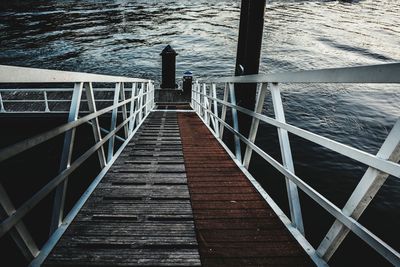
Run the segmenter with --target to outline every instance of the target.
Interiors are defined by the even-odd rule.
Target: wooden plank
[[[313,266],[312,262],[269,207],[198,118],[190,113],[154,112],[148,119],[97,188],[46,261],[44,266],[201,266],[281,266]]]
[[[44,266],[200,266],[200,260],[184,164],[182,148],[176,114],[156,112],[150,115],[136,136],[125,149],[84,206],[55,248],[45,262]]]
[[[178,114],[186,170],[200,251],[203,266],[314,266],[312,262],[294,238],[287,230],[277,216],[266,203],[240,170],[233,162],[218,142],[195,114],[187,113]]]

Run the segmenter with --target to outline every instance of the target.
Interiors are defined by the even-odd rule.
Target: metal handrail
[[[264,83],[268,82],[275,83],[400,83],[400,63],[389,63],[391,64],[386,64],[363,66],[336,68],[314,70],[291,72],[252,75],[214,78],[204,81],[208,83],[222,83],[226,82],[233,83]]]
[[[4,66],[0,66],[0,83],[34,83],[42,79],[43,84],[58,82],[72,83],[74,88],[65,90],[72,91],[68,121],[69,122],[55,128],[7,147],[0,149],[0,162],[8,159],[59,135],[65,134],[59,173],[29,199],[15,209],[4,187],[0,181],[0,205],[7,213],[0,223],[0,238],[7,233],[11,234],[18,247],[26,258],[31,261],[31,266],[40,266],[77,214],[90,195],[119,155],[135,134],[154,106],[154,81],[141,79],[108,76],[92,74],[67,72]],[[94,153],[98,154],[101,170],[84,194],[80,198],[68,214],[64,217],[65,189],[69,175],[73,172]],[[30,233],[21,221],[27,213],[33,209],[36,205],[54,190],[55,194],[51,224],[51,235],[42,248],[38,248]],[[71,163],[71,155],[74,144],[75,128],[85,123],[92,125],[95,144],[74,161]],[[111,83],[116,85],[114,89],[101,89],[114,92],[114,98],[106,101],[112,102],[110,106],[97,111],[93,86],[93,82]],[[100,127],[98,117],[111,111],[111,128],[107,130]],[[89,109],[89,114],[79,118],[80,104],[83,100],[87,102]],[[114,154],[115,144],[115,138],[123,142],[119,148]],[[117,135],[120,130],[124,130],[124,138]],[[118,115],[122,115],[122,122],[117,125]],[[130,98],[126,99],[124,94],[130,90]],[[103,146],[108,144],[107,156]],[[82,92],[86,92],[86,99],[82,99]],[[129,88],[124,87],[125,83],[133,85]],[[101,136],[100,131],[106,132],[105,137]],[[45,93],[48,89],[36,89]],[[4,111],[3,103],[0,99],[2,111]],[[14,75],[11,79],[8,75]],[[54,91],[66,91],[63,89]]]
[[[390,161],[388,161],[374,155],[330,139],[300,128],[286,123],[284,123],[272,118],[255,112],[236,105],[233,105],[228,102],[212,97],[207,96],[208,99],[216,101],[223,105],[237,110],[243,113],[275,127],[284,129],[293,134],[307,140],[324,147],[362,163],[389,174],[397,178],[400,178],[400,165]],[[206,96],[204,93],[198,93],[202,96]]]
[[[400,179],[400,117],[383,144],[377,155],[374,155],[286,123],[279,85],[278,83],[385,83],[400,83],[400,63],[381,65],[330,69],[262,75],[255,75],[210,79],[204,82],[195,82],[193,89],[191,105],[198,115],[228,152],[237,164],[248,177],[283,221],[286,226],[318,266],[324,266],[337,249],[350,230],[395,266],[400,265],[400,253],[391,247],[359,223],[359,218],[389,175]],[[296,175],[294,170],[288,132],[369,166],[365,173],[346,204],[342,210],[331,202]],[[286,177],[290,212],[290,220],[255,180],[247,170],[251,160],[251,156],[253,151]],[[313,248],[304,236],[300,203],[297,191],[298,187],[301,190],[333,216],[337,219],[322,241],[318,248]],[[283,163],[277,161],[255,144],[259,123],[264,123],[277,127]],[[254,111],[236,105],[234,83],[253,83],[258,83],[258,92],[256,106]],[[252,121],[249,136],[245,136],[240,132],[237,117],[237,111],[252,117]],[[275,119],[262,114],[262,108],[268,88],[270,90],[275,114]],[[223,140],[223,129],[229,130],[235,136],[234,149],[232,153]],[[217,97],[217,84],[225,84],[222,100]],[[232,126],[226,122],[227,107],[232,110]],[[241,150],[241,141],[246,147],[243,158]]]
[[[131,78],[119,76],[115,76],[95,74],[76,72],[63,71],[42,69],[22,67],[10,66],[4,65],[0,65],[0,81],[3,83],[39,83],[43,84],[54,83],[66,83],[87,82],[89,81],[93,83],[111,83],[124,82],[128,83],[139,82],[147,82],[150,80],[138,78]]]
[[[18,88],[8,89],[0,88],[0,113],[7,113],[9,114],[30,112],[35,113],[68,113],[65,104],[72,102],[72,98],[73,88]],[[93,88],[94,93],[113,93],[116,88]],[[19,104],[21,103],[26,104],[23,109],[16,110],[7,106],[10,104]],[[102,96],[103,98],[95,98],[96,103],[105,102],[112,102],[113,98],[104,98],[106,96]],[[63,108],[57,107],[49,107],[49,103],[64,103]],[[29,97],[33,94],[36,96],[37,94],[44,95],[41,99]],[[124,88],[125,93],[130,93],[132,89]],[[54,93],[51,99],[47,96],[49,92]],[[69,94],[71,99],[66,99],[64,93]],[[81,99],[81,104],[89,101],[86,99]],[[38,103],[43,104],[39,106],[34,105]],[[86,112],[89,110],[79,110],[82,112]],[[144,95],[150,94],[150,92],[145,92]],[[12,97],[10,99],[10,93]],[[63,93],[63,95],[59,94]]]

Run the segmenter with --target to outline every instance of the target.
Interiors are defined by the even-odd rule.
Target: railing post
[[[207,112],[208,107],[207,105],[208,101],[207,96],[207,87],[206,83],[203,83],[203,105],[204,109],[203,107],[204,115],[203,113],[204,119],[207,125],[209,125],[209,114]]]
[[[218,102],[216,100],[217,96],[216,89],[216,85],[214,82],[212,85],[212,89],[210,93],[210,95],[214,98],[213,103],[213,112],[217,119],[219,117],[218,114]],[[222,138],[220,135],[219,128],[219,120],[214,118],[215,125],[214,126],[215,129],[214,129],[217,136],[217,137]]]
[[[144,113],[143,113],[145,118],[146,114],[147,116],[147,106],[148,94],[148,90],[147,83],[143,83],[143,101]]]
[[[95,100],[93,87],[91,82],[87,83],[84,83],[85,92],[89,110],[90,113],[94,113],[98,111],[97,110]],[[92,128],[94,137],[96,143],[100,142],[102,139],[100,129],[99,121],[97,117],[92,120],[91,119],[92,124]],[[106,166],[106,159],[105,155],[104,148],[102,145],[98,151],[97,150],[100,167],[103,168]]]
[[[152,94],[152,109],[156,108],[155,107],[155,89],[154,82],[151,82]]]
[[[130,118],[131,118],[129,122],[129,133],[133,133],[132,132],[134,128],[134,124],[136,116],[137,115],[133,116],[134,112],[135,103],[137,99],[135,99],[136,95],[136,83],[132,83],[131,94],[131,98],[132,100],[130,102]]]
[[[4,106],[1,93],[0,94],[0,112],[6,112]]]
[[[198,102],[199,115],[202,116],[202,111],[201,96],[201,85],[202,84],[198,83],[197,88],[197,102],[198,100],[197,104]]]
[[[121,94],[121,101],[125,101],[126,97],[125,96],[125,89],[123,81],[121,84],[120,96]],[[127,118],[127,110],[126,105],[128,104],[125,104],[121,106],[122,112],[122,116],[124,122]],[[125,124],[123,128],[124,128],[124,133],[125,139],[127,139],[129,135],[128,128],[128,124]]]
[[[216,120],[212,114],[213,114],[212,108],[213,102],[212,103],[211,99],[213,95],[212,84],[210,84],[209,88],[209,92],[207,96],[208,112],[209,124],[211,127],[211,123],[212,125],[214,130],[216,126],[215,120]],[[214,132],[216,133],[215,129]]]
[[[152,105],[153,98],[152,95],[153,94],[152,89],[152,85],[150,81],[147,83],[148,91],[148,102],[147,100],[148,104],[147,102],[148,108],[148,112],[150,112],[153,106]]]
[[[374,197],[386,180],[389,175],[371,167],[369,167],[355,189],[342,210],[344,214],[358,220]],[[349,232],[350,230],[341,223],[340,221],[336,220],[322,241],[317,250],[318,254],[326,260],[330,259]],[[399,162],[400,158],[400,120],[399,118],[378,152],[377,157],[395,162]]]
[[[229,93],[228,85],[229,84],[225,83],[223,99],[224,102],[226,102],[228,101]],[[222,105],[221,115],[221,119],[224,123],[226,120],[226,115],[227,107],[226,105]],[[222,124],[221,122],[219,131],[220,133],[220,138],[222,141],[223,137],[224,127],[225,127],[223,123]]]
[[[202,111],[203,112],[201,100],[201,85],[199,82],[197,90],[198,105],[199,111],[200,116],[204,116],[203,115]]]
[[[195,92],[196,86],[195,82],[194,84],[192,84],[191,100],[190,98],[191,101],[193,110],[196,111],[196,108],[194,100],[196,96]]]
[[[198,91],[199,83],[197,80],[196,83],[194,87],[195,94],[194,95],[195,108],[196,112],[200,115],[200,109],[198,99]]]
[[[140,95],[139,100],[139,124],[142,120],[143,116],[143,109],[144,93],[144,84],[142,81],[140,90],[139,95]]]
[[[113,157],[114,153],[114,147],[115,139],[115,135],[114,135],[109,139],[108,146],[107,163],[111,161]],[[110,132],[114,131],[116,127],[118,112],[118,107],[115,107],[112,111],[111,121]],[[118,104],[119,100],[120,92],[121,88],[121,84],[119,81],[115,86],[114,97],[113,102],[113,106],[115,106]]]
[[[242,163],[241,146],[240,142],[240,138],[235,134],[234,133],[235,150],[235,154],[238,161]],[[239,131],[238,116],[236,108],[231,108],[232,112],[233,127],[238,133]],[[232,105],[236,106],[236,99],[235,95],[234,84],[233,83],[229,83],[229,87],[230,99]]]
[[[142,92],[141,83],[139,84],[138,82],[136,90],[137,92],[137,98],[135,110],[136,114],[135,116],[136,120],[136,125],[139,125],[140,123],[140,115],[141,99],[141,94]]]
[[[68,177],[66,177],[63,182],[56,187],[53,208],[51,223],[50,228],[50,236],[60,226],[63,220],[64,212],[65,197],[67,188],[68,181]],[[61,157],[59,172],[63,171],[69,167],[73,150],[74,141],[75,137],[75,127],[65,133],[64,142]],[[68,122],[72,122],[77,120],[79,112],[82,93],[83,87],[83,83],[75,83],[71,103],[68,120]]]
[[[254,112],[257,113],[261,113],[267,91],[267,83],[262,83],[260,86],[259,92],[257,96],[256,104]],[[256,138],[259,124],[259,119],[253,117],[248,138],[250,142],[254,143]],[[247,144],[244,157],[243,164],[246,169],[248,169],[250,162],[252,154],[252,148],[248,145]]]
[[[31,235],[22,221],[21,221],[16,224],[14,228],[10,230],[10,236],[15,242],[22,253],[27,260],[30,261],[39,254],[39,250]],[[15,212],[15,208],[12,203],[8,195],[0,181],[0,220],[6,219],[7,217],[11,215]]]
[[[45,112],[50,112],[49,106],[48,103],[47,93],[48,92],[44,91],[44,95],[45,105]]]
[[[304,235],[304,228],[303,223],[300,203],[297,186],[292,181],[285,177],[288,196],[289,205],[291,216],[292,222],[299,231]],[[281,152],[283,164],[286,169],[293,173],[294,173],[294,167],[290,145],[288,133],[285,129],[278,128],[278,134]],[[274,111],[276,118],[279,122],[286,123],[282,101],[280,91],[278,84],[270,83],[270,88],[271,92]]]

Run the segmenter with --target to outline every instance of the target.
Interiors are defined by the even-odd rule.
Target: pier
[[[312,265],[311,261],[270,208],[213,136],[194,113],[164,112],[154,111],[143,124],[135,137],[126,147],[53,250],[44,262],[44,266],[87,266],[91,265],[136,266],[202,266],[220,266],[267,265],[308,266]]]
[[[0,238],[9,235],[32,266],[325,266],[350,231],[361,239],[386,260],[397,267],[400,263],[399,253],[359,223],[358,219],[389,176],[400,178],[400,120],[394,125],[376,156],[286,123],[279,85],[285,83],[399,83],[400,63],[381,65],[219,78],[194,82],[190,103],[158,103],[154,97],[154,81],[144,79],[4,66],[0,66],[0,83],[19,87],[0,90],[1,117],[32,113],[50,116],[63,114],[69,119],[66,123],[1,149],[0,162],[6,161],[57,136],[64,136],[59,172],[21,205],[15,206],[5,187],[0,184],[0,203],[3,210],[0,226]],[[336,206],[295,174],[288,132],[366,165],[367,170],[344,207]],[[275,202],[248,170],[253,154],[257,154],[285,177],[290,214],[285,213]],[[318,247],[312,246],[306,237],[308,229],[304,229],[299,191],[311,198],[336,220]],[[91,156],[96,157],[101,170],[70,210],[66,211],[65,205],[69,176]],[[39,247],[22,219],[50,194],[54,192],[49,239]],[[255,143],[260,122],[276,127],[281,148],[282,161],[276,160]],[[234,84],[253,83],[258,87],[255,110],[249,110],[236,104]],[[71,157],[75,142],[75,129],[81,125],[91,125],[94,144],[75,159]],[[47,95],[47,91],[64,92],[63,99],[68,107],[67,112],[56,99],[49,99],[59,104],[51,107],[48,97],[31,100],[25,90]],[[239,112],[251,117],[251,125],[248,137],[240,133]],[[275,118],[262,114],[262,108],[268,91],[272,100]],[[31,103],[26,110],[12,110],[12,101]],[[98,122],[102,115],[110,119],[109,128],[105,128]],[[228,132],[232,135],[233,144],[229,144],[224,138]],[[24,84],[41,84],[36,88],[23,88]],[[30,107],[37,109],[39,102],[45,109],[33,111]],[[231,122],[226,119],[229,111]],[[23,99],[14,99],[16,94]]]

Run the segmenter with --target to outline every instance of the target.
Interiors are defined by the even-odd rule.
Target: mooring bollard
[[[183,76],[183,93],[186,97],[187,95],[189,99],[191,99],[192,85],[193,78],[192,73],[193,72],[187,71],[186,71]]]
[[[162,88],[174,89],[178,87],[177,86],[175,82],[176,64],[176,56],[178,55],[175,51],[170,45],[167,45],[160,54],[162,57],[162,82],[160,86]]]

